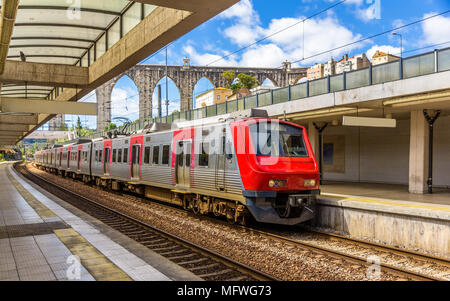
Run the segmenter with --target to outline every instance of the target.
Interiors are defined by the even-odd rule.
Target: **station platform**
[[[312,225],[323,230],[349,236],[353,238],[361,239],[409,250],[446,258],[450,258],[450,191],[443,189],[435,189],[433,194],[418,195],[409,193],[407,186],[395,185],[356,183],[326,182],[321,187],[322,192],[319,198],[316,217]]]
[[[24,179],[14,171],[11,164],[0,164],[0,281],[54,281],[58,280],[91,281],[142,281],[199,280],[196,276],[111,228],[43,190]]]
[[[349,195],[370,198],[381,198],[428,204],[450,205],[450,189],[438,188],[433,188],[433,194],[413,194],[408,192],[408,186],[404,185],[379,184],[367,183],[356,183],[334,182],[325,181],[321,188],[324,194],[344,195],[342,196]]]

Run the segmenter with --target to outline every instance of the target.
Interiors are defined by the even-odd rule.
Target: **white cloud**
[[[240,23],[249,24],[259,23],[259,18],[258,14],[254,10],[252,2],[249,0],[242,0],[237,3],[219,15],[219,17],[229,19],[233,18],[237,18]]]
[[[139,96],[138,92],[131,88],[125,89],[120,88],[116,86],[113,90],[111,98],[111,105],[112,117],[124,117],[128,118],[133,121],[139,117],[139,101]]]
[[[400,47],[395,47],[388,45],[384,45],[378,46],[380,45],[375,45],[369,49],[366,53],[367,57],[371,60],[373,56],[376,52],[377,50],[383,52],[399,56],[400,52]]]
[[[422,28],[424,36],[422,43],[424,45],[429,45],[441,43],[446,42],[450,40],[450,17],[447,18],[443,16],[440,16],[427,20],[422,23]],[[424,14],[424,19],[431,16],[436,14],[434,13]]]
[[[259,16],[253,8],[252,2],[248,0],[243,0],[228,10],[221,14],[221,18],[231,18],[236,22],[223,30],[224,36],[239,47],[245,46],[265,37],[277,33],[263,42],[250,47],[237,55],[220,60],[224,53],[210,49],[205,53],[199,53],[191,43],[184,47],[184,51],[191,59],[194,64],[204,65],[221,60],[212,65],[219,66],[242,66],[259,67],[263,66],[272,67],[280,67],[284,60],[295,61],[310,56],[357,41],[361,36],[354,33],[343,25],[339,21],[332,13],[323,18],[311,19],[305,22],[305,47],[303,44],[302,25],[301,21],[306,17],[273,19],[266,28],[259,24]],[[344,49],[340,49],[301,63],[306,64],[329,59],[361,47],[361,44],[355,44]],[[288,30],[281,31],[292,25]]]

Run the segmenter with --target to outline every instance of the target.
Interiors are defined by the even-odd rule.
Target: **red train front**
[[[243,186],[243,195],[245,196],[246,206],[257,221],[268,223],[294,225],[313,218],[315,198],[320,192],[319,187],[319,172],[317,163],[305,129],[297,124],[264,118],[249,118],[231,123],[236,153]]]

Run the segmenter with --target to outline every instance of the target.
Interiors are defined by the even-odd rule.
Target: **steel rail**
[[[239,262],[235,260],[192,242],[173,234],[141,221],[135,218],[99,203],[61,186],[33,173],[26,168],[22,168],[29,176],[27,178],[44,189],[46,189],[31,179],[33,177],[45,183],[54,187],[63,192],[73,196],[73,197],[104,210],[112,213],[116,216],[145,228],[149,229],[170,240],[180,244],[192,250],[221,263],[244,274],[246,274],[260,281],[281,281],[281,279],[261,271],[255,269],[245,264]],[[13,166],[17,171],[25,175],[17,167],[18,163]]]

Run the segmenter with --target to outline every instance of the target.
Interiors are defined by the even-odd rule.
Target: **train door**
[[[71,154],[71,150],[68,150],[67,153],[67,169],[71,168],[70,167]]]
[[[132,146],[131,165],[131,177],[132,179],[136,179],[139,178],[140,161],[141,153],[141,146],[139,145],[134,145]]]
[[[111,148],[105,148],[104,153],[103,168],[103,172],[105,175],[109,175],[110,173],[110,163],[111,155],[110,157],[111,152]]]
[[[175,161],[176,167],[176,173],[177,185],[185,187],[190,187],[190,175],[191,159],[192,141],[177,141],[176,163]]]
[[[225,191],[225,184],[226,162],[226,154],[225,150],[226,146],[226,135],[225,133],[222,129],[219,138],[219,143],[218,148],[216,153],[215,172],[215,181],[216,189],[219,191]]]
[[[81,150],[78,150],[77,163],[77,169],[79,172],[81,168],[80,163],[81,165]]]

